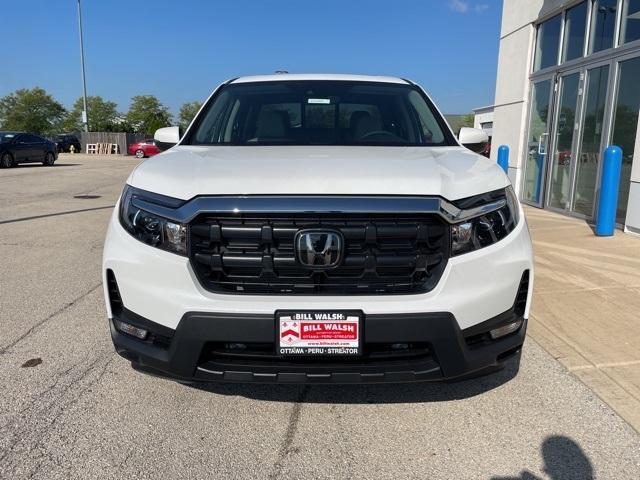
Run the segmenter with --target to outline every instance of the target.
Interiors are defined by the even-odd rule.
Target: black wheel
[[[144,158],[145,155],[143,150],[139,149],[135,151],[135,156],[138,158]]]
[[[6,152],[0,157],[0,167],[3,168],[9,168],[14,166],[14,163],[13,158],[10,153]]]
[[[43,163],[44,166],[53,166],[55,161],[55,157],[53,153],[49,152],[46,155],[44,160]]]

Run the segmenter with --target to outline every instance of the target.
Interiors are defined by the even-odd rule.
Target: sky
[[[110,0],[82,0],[87,87],[89,95],[99,95],[118,104],[119,111],[126,112],[133,95],[154,94],[175,114],[184,102],[205,99],[216,86],[229,78],[285,70],[294,73],[347,73],[392,75],[410,79],[422,85],[445,113],[468,113],[473,108],[492,104],[494,97],[502,0]],[[77,18],[77,0],[1,0],[0,16],[3,39],[0,97],[22,88],[42,87],[68,108],[82,94]]]

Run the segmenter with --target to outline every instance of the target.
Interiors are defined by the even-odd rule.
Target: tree
[[[102,132],[119,131],[117,124],[118,114],[116,108],[116,103],[109,101],[105,101],[101,96],[88,96],[87,103],[89,126],[89,131]],[[82,114],[84,107],[82,96],[75,101],[72,109],[68,114],[63,124],[64,131],[79,131],[83,129]]]
[[[43,89],[39,87],[31,89],[20,89],[0,99],[0,127],[4,130],[11,130],[26,131],[39,134],[55,134],[66,112],[65,108]]]
[[[132,126],[136,133],[153,134],[159,128],[169,126],[171,122],[171,116],[167,107],[162,104],[154,95],[142,95],[133,97],[131,105],[125,118],[127,123]]]
[[[179,112],[179,124],[185,131],[201,107],[203,103],[196,101],[183,104]]]
[[[460,124],[460,128],[465,127],[473,128],[475,119],[473,112],[469,114],[466,114],[462,116]]]

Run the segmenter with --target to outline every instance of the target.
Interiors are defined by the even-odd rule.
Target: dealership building
[[[510,147],[509,175],[522,201],[530,205],[588,219],[593,218],[599,201],[599,183],[602,172],[602,152],[608,145],[615,144],[623,149],[622,170],[618,196],[617,223],[628,232],[640,233],[640,131],[638,122],[640,107],[640,0],[504,0],[492,131],[493,157],[497,155],[497,146],[504,144]]]

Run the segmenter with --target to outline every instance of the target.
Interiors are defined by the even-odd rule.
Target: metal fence
[[[108,143],[117,144],[119,153],[126,156],[129,145],[146,139],[148,136],[143,134],[135,133],[109,132],[80,132],[79,136],[83,153],[87,151],[86,146],[87,144]]]

